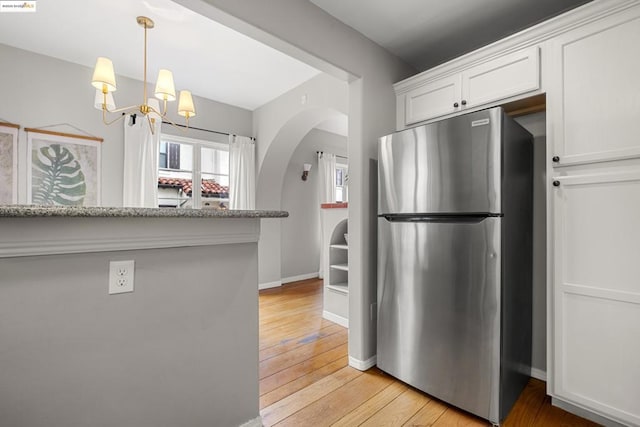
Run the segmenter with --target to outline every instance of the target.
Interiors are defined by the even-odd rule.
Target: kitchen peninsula
[[[233,211],[115,208],[50,208],[30,206],[0,206],[0,342],[4,343],[0,349],[0,425],[44,426],[121,425],[151,426],[190,425],[236,425],[258,423],[258,309],[257,246],[261,218],[283,218],[289,214],[278,211]],[[134,292],[109,295],[108,290],[110,261],[134,261]]]

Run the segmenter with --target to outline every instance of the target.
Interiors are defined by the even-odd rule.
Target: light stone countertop
[[[130,218],[137,217],[160,218],[168,218],[172,217],[179,218],[284,218],[289,216],[288,212],[284,211],[252,210],[232,210],[198,209],[152,208],[93,207],[71,207],[24,205],[0,205],[0,217],[22,218],[27,217],[115,217]]]

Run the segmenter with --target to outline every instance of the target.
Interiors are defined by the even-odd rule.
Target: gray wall
[[[10,427],[85,427],[238,426],[258,416],[258,380],[257,243],[201,247],[0,259],[0,425]],[[111,296],[107,294],[108,260],[135,260],[135,292]]]
[[[283,209],[282,200],[282,189],[285,173],[292,155],[302,139],[314,128],[321,123],[336,116],[342,117],[348,112],[348,87],[346,83],[326,74],[321,74],[285,93],[254,111],[254,131],[257,137],[256,148],[258,172],[256,186],[256,205],[258,209],[277,210]],[[278,286],[283,278],[281,254],[281,226],[290,219],[262,221],[259,248],[259,283],[263,286]],[[301,103],[302,96],[306,96],[307,103]]]
[[[320,207],[318,181],[319,170],[316,151],[323,151],[343,156],[347,156],[347,137],[319,130],[313,129],[304,138],[297,147],[292,156],[285,173],[282,189],[282,209],[289,212],[289,217],[281,223],[281,245],[282,277],[286,278],[319,272],[319,259],[321,247],[320,222]],[[307,181],[302,181],[301,177],[304,163],[309,163],[313,165]]]
[[[93,107],[95,90],[90,84],[92,69],[79,65],[0,44],[0,91],[2,98],[0,105],[0,119],[33,128],[65,123],[81,129],[93,135],[105,138],[102,147],[102,206],[121,206],[123,182],[123,126],[121,122],[108,126],[103,125],[100,111]],[[190,122],[192,126],[252,136],[252,112],[239,108],[194,96],[197,114]],[[139,103],[142,92],[142,82],[117,76],[118,89],[114,94],[116,105],[120,107]],[[19,170],[19,202],[26,202],[26,169]],[[21,130],[20,139],[20,165],[27,165],[26,134]],[[52,129],[66,132],[79,133],[68,125]],[[182,124],[182,119],[170,112],[172,120]],[[177,109],[176,103],[170,103],[169,112]],[[152,82],[148,90],[153,91]]]
[[[546,113],[537,113],[517,118],[516,121],[534,135],[534,191],[533,216],[534,220],[533,231],[533,319],[532,354],[532,367],[546,373],[546,291],[547,287],[546,242]]]

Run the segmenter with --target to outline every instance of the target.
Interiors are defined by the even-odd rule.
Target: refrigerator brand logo
[[[471,125],[471,127],[481,126],[486,125],[490,123],[490,120],[488,119],[480,119],[482,120],[477,120],[472,122]]]

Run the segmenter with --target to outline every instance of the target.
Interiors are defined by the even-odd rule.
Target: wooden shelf
[[[546,94],[541,94],[504,104],[502,106],[506,114],[512,117],[517,117],[529,114],[546,111]]]
[[[334,265],[330,265],[330,268],[345,271],[349,271],[348,264],[338,264]]]
[[[348,294],[349,290],[348,287],[348,283],[344,282],[346,283],[338,283],[330,285],[327,285],[327,288],[332,290],[338,292],[345,294]]]
[[[348,245],[344,244],[333,244],[329,246],[332,248],[337,249],[349,250],[348,249]]]

